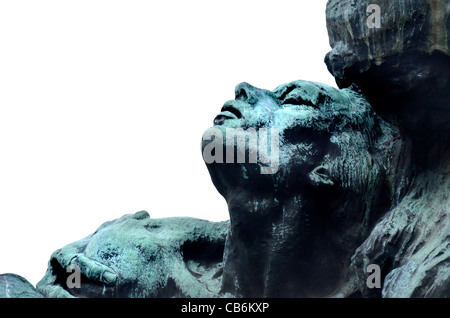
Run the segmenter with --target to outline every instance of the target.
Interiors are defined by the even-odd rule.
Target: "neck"
[[[228,195],[228,204],[231,220],[231,229],[227,239],[224,260],[224,270],[222,291],[246,297],[323,297],[333,292],[338,286],[357,243],[361,244],[361,239],[348,238],[360,230],[345,228],[344,223],[335,222],[335,214],[328,205],[328,200],[321,198],[316,200],[304,189],[299,193],[286,197],[273,195],[260,196],[255,192],[237,189]],[[355,244],[347,243],[355,240]]]

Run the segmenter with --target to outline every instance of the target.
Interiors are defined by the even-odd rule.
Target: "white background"
[[[225,101],[233,99],[235,84],[245,81],[262,88],[273,89],[280,84],[299,79],[316,81],[335,86],[334,80],[327,70],[323,60],[329,48],[325,19],[326,0],[258,0],[102,1],[90,0],[62,1],[0,1],[0,273],[15,273],[23,276],[35,285],[44,275],[50,255],[55,250],[94,232],[103,222],[145,209],[153,217],[188,216],[216,221],[228,219],[227,205],[212,184],[201,156],[200,141],[204,130],[209,127]]]

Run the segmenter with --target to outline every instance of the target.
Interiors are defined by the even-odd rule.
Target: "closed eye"
[[[315,108],[319,108],[319,106],[315,104],[311,101],[306,99],[302,99],[300,96],[297,96],[293,97],[289,97],[282,102],[281,105],[296,105],[294,106],[303,105],[310,106]]]

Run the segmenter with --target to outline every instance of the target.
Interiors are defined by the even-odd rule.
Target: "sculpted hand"
[[[118,276],[112,268],[91,259],[81,252],[85,250],[88,242],[87,240],[81,240],[56,251],[52,255],[50,261],[50,266],[46,276],[43,280],[39,282],[39,288],[49,297],[63,298],[70,297],[74,297],[78,295],[87,287],[92,288],[93,285],[101,289],[103,294],[114,286],[118,281]]]

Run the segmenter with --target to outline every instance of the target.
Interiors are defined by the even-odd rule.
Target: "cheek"
[[[337,158],[340,153],[340,149],[335,144],[331,143],[329,138],[317,138],[313,141],[298,141],[295,143],[289,143],[285,142],[280,148],[280,173],[277,177],[280,184],[288,184],[291,186],[296,187],[309,182],[309,175],[313,170],[322,165],[327,165],[333,158]]]
[[[245,126],[249,128],[255,128],[257,129],[263,127],[269,127],[271,122],[271,117],[272,119],[271,113],[261,107],[255,107],[255,108],[250,110],[250,109],[243,112],[243,116],[245,120]]]
[[[322,161],[327,154],[334,155],[339,153],[339,148],[331,142],[329,133],[321,131],[316,131],[308,128],[300,127],[296,127],[296,128],[283,131],[283,137],[282,141],[283,145],[281,148],[288,149],[285,152],[287,157],[290,157],[288,161],[300,162],[313,165]]]
[[[335,158],[340,157],[342,156],[342,152],[340,146],[333,142],[331,137],[324,145],[324,153],[331,158]]]
[[[290,144],[284,148],[281,152],[281,156],[284,160],[281,162],[291,165],[295,166],[300,165],[307,165],[311,164],[316,161],[317,157],[320,152],[316,144],[309,142],[299,142],[294,144]]]
[[[295,188],[304,184],[307,182],[309,173],[322,162],[322,153],[315,143],[302,142],[302,143],[291,144],[282,146],[280,153],[280,172],[276,175],[279,186],[286,186]]]

